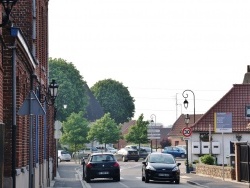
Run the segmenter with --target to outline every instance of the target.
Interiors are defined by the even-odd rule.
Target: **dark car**
[[[179,167],[182,163],[176,163],[175,158],[170,154],[160,153],[156,153],[156,152],[148,155],[148,157],[142,163],[142,181],[145,181],[145,183],[149,183],[150,180],[165,181],[175,182],[177,184],[181,183],[180,182],[180,171]]]
[[[133,160],[137,162],[139,160],[140,156],[138,151],[139,150],[135,149],[121,148],[121,149],[117,151],[117,154],[121,155],[123,162],[127,162],[129,160]]]
[[[139,150],[138,148],[140,158],[146,159],[146,158],[148,155],[148,153],[146,149],[140,148]]]
[[[111,178],[115,181],[120,181],[120,166],[116,159],[112,153],[93,153],[91,154],[90,154],[87,160],[82,159],[83,171],[83,178],[86,182],[90,182],[92,180],[90,179],[101,178]]]
[[[162,153],[166,153],[171,154],[175,157],[178,157],[185,158],[186,154],[186,151],[185,150],[175,146],[167,146],[169,147],[165,147],[163,151],[162,152]]]

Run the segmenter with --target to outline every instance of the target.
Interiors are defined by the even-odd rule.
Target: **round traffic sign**
[[[182,132],[183,136],[187,137],[191,136],[192,132],[192,129],[187,127],[186,127],[182,129]]]

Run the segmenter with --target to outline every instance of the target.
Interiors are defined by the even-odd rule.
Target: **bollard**
[[[85,163],[84,156],[81,161],[81,164],[83,168],[83,172],[82,179],[83,181],[85,176],[84,173],[84,169]]]

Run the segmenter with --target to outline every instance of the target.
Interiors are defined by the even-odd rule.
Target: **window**
[[[245,114],[246,118],[250,118],[250,105],[247,105],[245,109]]]

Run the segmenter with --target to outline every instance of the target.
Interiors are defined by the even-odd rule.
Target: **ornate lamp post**
[[[3,14],[2,23],[1,22],[0,27],[2,27],[6,25],[9,21],[9,17],[13,7],[16,3],[18,0],[0,0],[0,2],[2,5],[5,12],[4,16]]]
[[[188,89],[186,90],[184,90],[182,94],[182,95],[185,99],[183,103],[185,108],[187,109],[188,107],[188,103],[189,105],[188,99],[187,101],[188,96],[187,92],[191,92],[193,95],[194,107],[194,111],[193,115],[194,119],[194,124],[195,122],[195,95],[193,91]],[[186,150],[187,154],[186,173],[189,173],[189,168],[188,153],[188,139],[186,139]],[[185,123],[188,128],[188,125],[190,118],[188,114],[185,117]]]
[[[186,173],[189,173],[189,167],[188,152],[188,139],[185,140],[186,144]],[[185,123],[187,128],[190,120],[189,114],[186,114],[185,119]]]
[[[195,122],[195,95],[193,91],[191,90],[185,90],[182,94],[182,95],[185,99],[183,103],[185,108],[187,109],[188,107],[189,102],[187,100],[188,96],[187,92],[191,92],[193,94],[194,108],[194,124]]]

